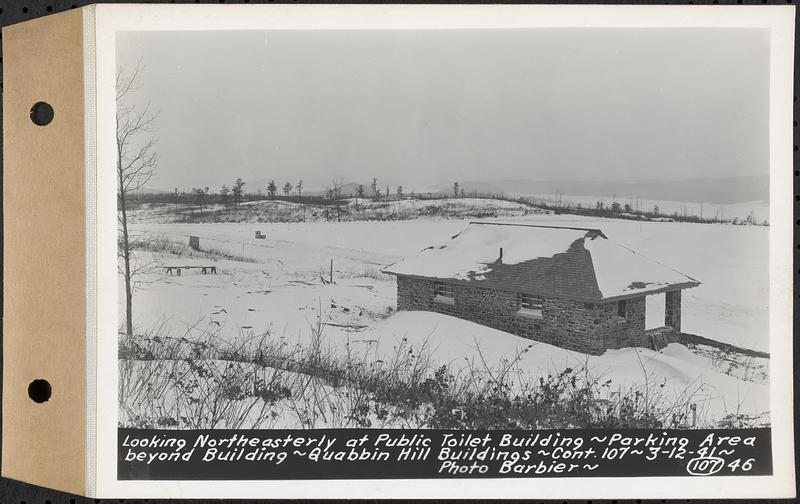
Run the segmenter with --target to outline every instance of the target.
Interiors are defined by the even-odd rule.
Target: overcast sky
[[[145,67],[135,100],[159,109],[158,176],[150,186],[165,189],[207,185],[215,190],[239,176],[246,180],[306,181],[305,186],[337,177],[367,183],[374,175],[383,182],[418,190],[459,180],[629,180],[750,175],[768,173],[769,38],[766,29],[534,29],[530,30],[143,32],[118,33],[117,44],[118,64],[131,66],[138,60]]]

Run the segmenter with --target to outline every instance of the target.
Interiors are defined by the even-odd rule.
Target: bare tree
[[[233,186],[232,193],[233,197],[234,205],[238,207],[241,203],[243,199],[244,194],[243,189],[245,182],[241,178],[237,178]]]
[[[327,189],[327,193],[329,198],[333,200],[336,211],[337,217],[337,221],[341,222],[341,215],[342,195],[344,183],[343,179],[340,177],[335,177],[331,184]]]
[[[223,184],[219,194],[220,194],[222,202],[227,213],[228,209],[229,211],[231,193],[230,188],[226,185]]]
[[[132,195],[147,184],[154,175],[158,160],[155,149],[154,123],[159,114],[150,110],[149,104],[142,106],[133,103],[132,94],[139,90],[142,66],[137,63],[136,67],[129,71],[124,68],[118,69],[116,76],[116,127],[118,194],[118,214],[120,241],[119,255],[123,261],[122,272],[125,282],[126,310],[126,335],[133,336],[132,299],[134,278],[141,270],[132,259],[132,248],[135,242],[129,234],[128,225],[129,202]]]
[[[373,177],[373,178],[370,188],[371,186],[372,192],[374,197],[377,198],[380,196],[377,185],[377,178]]]
[[[296,190],[301,201],[303,211],[303,215],[302,220],[304,223],[306,220],[306,208],[305,203],[306,202],[302,201],[303,181],[299,180],[295,187],[295,191]]]
[[[205,204],[209,191],[209,187],[203,187],[205,188],[193,187],[191,193],[194,199],[195,203],[199,206],[201,216],[204,212],[205,208]]]
[[[288,197],[290,193],[293,188],[292,184],[288,182],[286,182],[283,187],[283,191],[285,196]]]
[[[343,196],[344,181],[342,177],[337,177],[332,181],[331,190],[332,190],[334,199],[339,199]]]

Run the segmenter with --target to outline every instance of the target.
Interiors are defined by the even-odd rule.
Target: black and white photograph
[[[116,143],[117,147],[119,427],[147,429],[609,429],[736,429],[770,427],[769,233],[770,229],[769,30],[758,28],[583,28],[376,30],[129,31],[116,33]]]
[[[97,4],[44,15],[3,27],[4,208],[3,477],[94,499],[581,499],[790,498],[796,496],[794,337],[797,208],[795,55],[793,5],[564,5],[214,4]]]

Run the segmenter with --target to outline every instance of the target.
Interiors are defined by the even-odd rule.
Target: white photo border
[[[478,5],[133,5],[121,5],[96,5],[85,12],[95,20],[94,40],[87,36],[88,66],[95,66],[96,135],[87,139],[87,148],[96,142],[96,160],[87,155],[87,173],[97,174],[96,244],[87,243],[95,253],[97,270],[94,278],[95,310],[86,312],[89,343],[96,351],[96,373],[88,373],[89,388],[95,395],[87,415],[96,419],[96,430],[88,429],[87,447],[96,447],[95,481],[88,481],[88,489],[98,497],[133,498],[476,498],[702,498],[793,497],[795,490],[793,423],[792,325],[793,245],[792,114],[794,43],[794,6],[622,6],[598,5],[544,6]],[[774,475],[766,476],[598,478],[318,480],[310,484],[304,480],[213,481],[117,481],[118,371],[117,334],[117,226],[114,170],[104,168],[115,164],[115,34],[120,31],[290,30],[542,28],[546,27],[667,28],[765,28],[770,30],[770,91],[769,106],[770,202],[769,258],[770,284],[770,394]]]

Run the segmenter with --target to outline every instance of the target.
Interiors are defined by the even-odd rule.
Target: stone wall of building
[[[668,291],[665,296],[665,326],[671,327],[675,334],[679,335],[681,331],[681,290]]]
[[[520,313],[516,292],[482,288],[464,283],[452,283],[454,295],[451,303],[434,297],[434,281],[429,280],[397,276],[398,296],[398,310],[424,310],[450,315],[508,332],[523,337],[586,353],[601,354],[605,349],[594,333],[598,310],[598,305],[553,298],[545,298],[541,318]]]
[[[646,302],[644,296],[625,300],[625,317],[620,316],[618,301],[593,304],[554,298],[545,298],[541,317],[521,314],[516,292],[482,288],[465,282],[451,283],[454,295],[452,300],[436,299],[433,280],[397,276],[397,296],[398,310],[416,310],[431,311],[453,316],[505,331],[523,337],[590,354],[602,354],[605,350],[629,347],[662,347],[679,339],[681,316],[681,290],[667,292],[665,306],[665,327],[646,331]]]
[[[401,276],[397,276],[397,309],[410,311],[419,310],[425,310],[430,311],[430,304],[434,296],[434,283],[431,281]]]
[[[645,337],[645,328],[646,324],[645,313],[646,304],[645,297],[626,299],[625,304],[625,316],[621,317],[618,312],[619,301],[615,301],[597,304],[595,337],[599,340],[602,348],[607,349],[616,349],[635,346],[650,346]]]

